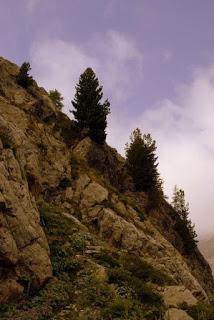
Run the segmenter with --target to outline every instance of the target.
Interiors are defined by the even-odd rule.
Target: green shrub
[[[97,261],[100,264],[106,267],[115,268],[115,267],[119,267],[120,265],[118,261],[109,254],[107,253],[96,253],[94,256],[94,257]]]
[[[43,203],[38,204],[40,214],[41,222],[45,230],[46,234],[50,237],[54,235],[55,237],[57,236],[65,242],[69,237],[69,236],[73,235],[73,231],[74,225],[73,221],[69,219],[62,215],[61,215],[59,207],[55,207],[55,206],[45,202],[41,202]]]
[[[168,284],[172,284],[173,280],[167,275],[161,271],[156,269],[151,265],[148,262],[144,261],[140,258],[135,255],[131,254],[127,254],[122,257],[122,263],[125,269],[127,269],[134,276],[144,281],[148,282],[148,281],[161,285]]]
[[[54,311],[60,310],[70,303],[72,299],[73,292],[73,288],[70,282],[68,283],[59,280],[51,283],[47,284],[45,288],[41,290],[40,291],[37,296],[34,297],[32,301],[32,305],[39,305],[44,303],[49,306],[53,308]]]
[[[24,62],[21,66],[18,75],[16,77],[17,84],[18,84],[23,87],[27,89],[28,87],[32,85],[34,81],[32,77],[33,76],[29,76],[29,71],[31,70],[30,63],[26,62]]]
[[[57,115],[57,118],[55,123],[54,130],[59,132],[65,144],[69,147],[73,146],[72,145],[79,136],[79,129],[74,125],[74,121],[68,118],[68,116],[61,112],[60,111]]]
[[[156,306],[163,304],[162,298],[158,293],[154,292],[152,288],[148,285],[146,283],[140,282],[136,279],[134,279],[133,284],[132,286],[136,293],[138,298],[142,303],[151,305]]]
[[[85,295],[79,299],[81,299],[80,304],[86,307],[86,306],[90,306],[92,305],[98,307],[103,307],[107,305],[112,299],[113,297],[112,295],[114,294],[108,284],[99,280],[92,278],[90,278],[86,280],[85,285]]]
[[[131,273],[129,271],[125,270],[122,268],[114,268],[116,269],[109,270],[109,282],[112,283],[120,285],[118,286],[125,284],[123,283],[128,283],[128,285],[131,281]]]
[[[53,90],[50,90],[49,92],[49,96],[50,98],[54,103],[58,109],[59,110],[61,110],[63,107],[63,101],[64,99],[61,94],[57,89]]]
[[[59,278],[60,279],[64,279],[66,275],[67,275],[69,279],[75,278],[74,277],[79,270],[81,270],[81,266],[79,262],[76,260],[69,257],[62,257],[54,256],[56,257],[51,257],[51,261],[53,270],[53,274]]]
[[[119,285],[117,286],[122,286],[130,288],[134,291],[136,298],[140,300],[142,303],[156,305],[161,305],[162,303],[162,299],[160,295],[153,291],[151,287],[142,280],[134,276],[128,271],[121,268],[114,268],[116,269],[109,270],[109,282],[112,283]]]
[[[107,306],[103,311],[103,315],[105,318],[106,319],[129,319],[130,314],[131,312],[131,308],[134,302],[128,299],[124,299],[119,297],[117,297],[114,301]]]
[[[6,317],[5,318],[10,316],[14,314],[12,313],[14,313],[16,308],[15,305],[7,303],[0,303],[0,318]]]
[[[71,239],[71,243],[73,248],[75,248],[73,249],[82,253],[86,248],[86,240],[84,236],[79,233],[75,234],[74,234]]]
[[[146,307],[138,301],[134,299],[120,298],[122,297],[117,296],[115,299],[102,310],[102,314],[104,319],[110,319],[137,320],[148,319],[153,320],[158,320],[162,319],[162,313],[163,313],[161,309],[153,308],[148,308]]]

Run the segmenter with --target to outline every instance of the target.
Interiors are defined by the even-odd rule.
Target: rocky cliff
[[[205,309],[210,311],[209,304],[214,298],[214,283],[209,265],[197,249],[187,256],[182,238],[174,229],[176,214],[164,199],[159,207],[148,209],[148,200],[146,194],[134,192],[132,182],[125,169],[124,160],[116,151],[108,146],[98,146],[89,139],[76,134],[71,120],[65,115],[58,111],[45,90],[36,84],[26,90],[16,84],[15,77],[19,70],[17,66],[0,57],[0,300],[1,304],[0,313],[4,319],[164,319],[193,319],[199,313],[197,307],[203,304]]]

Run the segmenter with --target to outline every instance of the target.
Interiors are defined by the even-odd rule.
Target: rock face
[[[117,247],[142,257],[158,269],[163,270],[166,274],[170,275],[178,286],[167,287],[164,293],[167,304],[172,298],[172,291],[174,298],[172,305],[174,305],[184,302],[195,304],[197,300],[193,295],[199,295],[202,300],[207,300],[207,294],[195,277],[191,273],[186,263],[181,255],[161,234],[150,222],[148,218],[142,222],[137,211],[127,203],[122,202],[114,192],[110,192],[102,186],[90,179],[88,175],[84,173],[77,180],[72,194],[73,200],[79,204],[79,208],[81,215],[81,221],[90,228],[95,226],[100,237],[115,247]],[[73,202],[71,197],[70,202]]]
[[[16,67],[1,59],[0,61],[1,79],[0,114],[0,274],[1,278],[0,283],[0,301],[4,301],[18,293],[22,292],[23,288],[17,281],[23,277],[29,277],[35,287],[40,287],[52,274],[47,240],[40,223],[40,219],[34,196],[30,191],[28,176],[28,172],[32,173],[31,166],[35,172],[35,159],[32,154],[31,145],[26,135],[27,125],[27,118],[21,109],[18,109],[15,103],[18,97],[18,103],[21,103],[21,98],[28,100],[23,91],[12,86],[13,82],[11,80],[11,86],[5,81],[13,77],[13,72],[17,71]],[[19,91],[23,94],[18,95]]]
[[[191,292],[183,286],[169,286],[165,288],[163,296],[164,298],[165,305],[170,306],[177,307],[182,304],[185,303],[189,306],[193,306],[197,304],[197,299],[193,296]]]
[[[87,137],[81,141],[74,149],[74,153],[81,157],[82,159],[86,160],[89,165],[94,168],[98,171],[114,186],[120,191],[134,190],[134,186],[132,180],[128,175],[125,168],[124,163],[124,159],[121,155],[117,153],[116,149],[110,147],[106,145],[102,146],[92,143],[90,139]]]
[[[133,192],[133,185],[124,168],[124,160],[111,148],[106,145],[103,147],[95,145],[88,137],[80,141],[72,136],[70,120],[57,111],[44,89],[40,88],[35,84],[26,91],[15,83],[15,77],[18,71],[18,67],[0,57],[0,242],[0,303],[21,294],[24,289],[23,284],[23,278],[29,280],[32,285],[37,288],[42,286],[52,275],[49,248],[38,208],[38,204],[43,201],[61,208],[61,214],[88,231],[111,248],[138,256],[169,276],[173,283],[172,287],[164,284],[158,289],[163,296],[166,306],[174,308],[169,309],[166,319],[191,319],[185,312],[176,308],[182,301],[192,306],[199,300],[212,300],[214,296],[214,285],[211,273],[204,260],[200,258],[198,253],[186,258],[179,246],[174,243],[175,236],[163,232],[161,223],[166,220],[172,222],[172,218],[165,209],[164,216],[158,209],[154,215],[161,216],[158,228],[153,218],[145,213],[144,206],[145,195],[138,195]],[[106,278],[105,269],[100,267],[97,272],[100,278]],[[198,274],[206,266],[206,273],[203,278]],[[88,254],[97,250],[88,247]],[[120,193],[124,191],[129,191],[129,193]]]
[[[171,308],[166,312],[165,317],[164,319],[167,320],[193,320],[193,318],[188,315],[185,311],[174,308]]]

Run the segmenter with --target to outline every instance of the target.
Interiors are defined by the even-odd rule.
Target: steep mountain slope
[[[160,206],[149,209],[147,195],[134,192],[131,178],[127,175],[124,165],[124,159],[113,149],[108,146],[98,146],[88,138],[76,134],[72,121],[57,110],[44,89],[38,87],[36,83],[30,88],[26,90],[16,84],[15,77],[18,71],[17,66],[0,57],[0,300],[1,304],[0,313],[4,319],[160,319],[165,315],[165,319],[191,319],[186,310],[193,316],[199,313],[197,307],[198,301],[209,309],[208,303],[214,299],[214,283],[209,265],[197,249],[190,254],[185,252],[185,243],[175,229],[176,214],[163,198]],[[185,301],[185,310],[178,310]]]

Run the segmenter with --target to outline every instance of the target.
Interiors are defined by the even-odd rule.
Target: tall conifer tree
[[[24,62],[21,66],[19,70],[19,72],[16,77],[17,84],[18,84],[23,87],[27,89],[28,87],[32,85],[34,81],[32,77],[32,76],[29,75],[30,69],[31,71],[30,63],[26,62]]]
[[[137,127],[132,133],[130,137],[130,143],[126,145],[126,164],[129,172],[133,179],[136,189],[136,190],[148,192],[156,190],[161,190],[161,180],[157,168],[158,164],[157,161],[157,157],[155,153],[156,149],[156,142],[152,138],[150,134],[146,134],[142,135],[141,131]]]
[[[173,195],[172,200],[172,206],[179,216],[179,218],[175,225],[176,229],[184,240],[185,248],[187,252],[191,252],[191,250],[195,248],[197,244],[197,234],[195,230],[195,226],[194,225],[189,217],[189,205],[185,200],[185,193],[182,189],[178,189],[177,186],[175,186]]]
[[[82,129],[88,129],[88,134],[92,140],[99,144],[105,144],[106,134],[105,130],[107,126],[107,116],[110,112],[110,104],[107,99],[103,103],[101,102],[103,95],[102,90],[102,86],[99,85],[99,81],[94,72],[91,68],[87,68],[80,76],[79,82],[76,86],[76,93],[73,101],[72,102],[74,110],[72,111],[76,121],[77,126]]]

